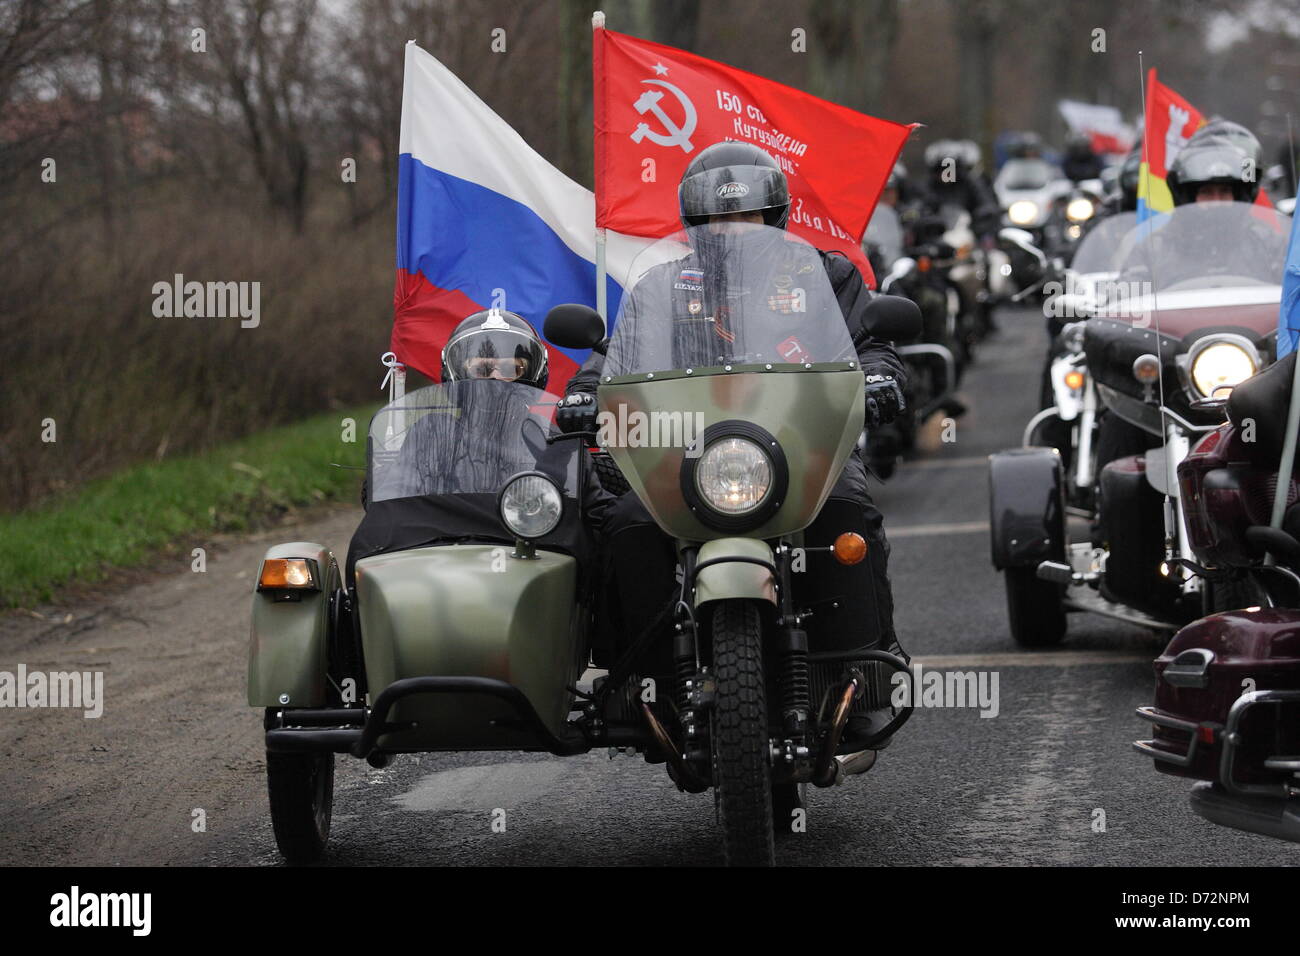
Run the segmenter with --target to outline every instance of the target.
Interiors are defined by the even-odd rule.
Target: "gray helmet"
[[[1257,137],[1246,127],[1235,122],[1221,118],[1215,118],[1203,125],[1189,138],[1184,148],[1211,142],[1219,142],[1232,145],[1243,151],[1252,161],[1257,170],[1262,162],[1262,147]]]
[[[790,197],[786,176],[772,156],[757,146],[725,140],[705,148],[687,167],[679,186],[680,218],[686,227],[701,225],[711,216],[740,212],[761,212],[766,225],[784,229],[788,221]]]
[[[503,364],[510,365],[508,379],[544,389],[549,375],[546,348],[540,337],[527,321],[515,313],[500,309],[490,309],[475,313],[460,322],[452,332],[442,352],[442,378],[444,382],[493,377],[490,370]]]
[[[1235,202],[1253,202],[1258,192],[1258,184],[1253,163],[1247,153],[1222,139],[1211,138],[1194,145],[1189,141],[1178,153],[1167,174],[1166,181],[1176,206],[1194,203],[1200,186],[1211,184],[1222,184],[1231,186]]]

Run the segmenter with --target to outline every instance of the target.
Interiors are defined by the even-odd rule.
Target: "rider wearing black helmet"
[[[684,262],[695,267],[703,285],[709,282],[712,233],[742,235],[747,223],[784,229],[789,217],[790,197],[785,175],[773,158],[755,145],[724,141],[706,148],[687,167],[679,188],[680,219],[688,228],[708,224],[708,230],[692,230],[690,257],[653,268],[630,295],[664,295],[677,310],[673,282],[680,281]],[[828,543],[849,523],[869,541],[868,561],[845,571],[855,577],[834,582],[837,593],[816,614],[824,634],[839,638],[844,648],[871,646],[901,652],[893,631],[892,598],[887,572],[888,544],[883,531],[883,518],[868,492],[866,468],[855,448],[821,512],[836,528],[821,528],[822,517],[807,530],[809,544]],[[654,620],[672,595],[677,558],[673,542],[659,529],[637,496],[629,491],[610,510],[606,526],[622,619],[633,622]],[[866,306],[876,294],[867,288],[857,268],[844,256],[789,243],[767,245],[767,236],[754,234],[763,256],[818,255],[855,345],[865,379],[868,426],[892,420],[903,408],[904,365],[890,343],[873,338],[866,323]],[[561,428],[569,431],[594,429],[595,393],[605,356],[595,352],[568,384],[568,395],[556,418]],[[800,581],[809,590],[831,582]],[[816,267],[817,259],[798,268]],[[655,646],[671,647],[670,640]]]

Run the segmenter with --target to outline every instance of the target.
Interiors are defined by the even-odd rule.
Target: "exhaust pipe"
[[[701,779],[685,761],[681,753],[666,730],[655,716],[644,700],[641,704],[641,710],[653,737],[666,756],[671,778],[683,792],[699,793],[709,788],[709,783]]]
[[[811,781],[818,787],[827,787],[836,783],[837,763],[834,753],[838,746],[848,719],[852,703],[862,690],[863,684],[862,675],[855,670],[841,692]]]

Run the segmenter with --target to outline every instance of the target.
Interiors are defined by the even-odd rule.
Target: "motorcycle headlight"
[[[1037,204],[1029,200],[1018,200],[1011,203],[1007,211],[1008,217],[1013,224],[1020,226],[1030,225],[1037,221],[1039,213]]]
[[[1201,398],[1214,398],[1216,390],[1224,387],[1233,388],[1257,372],[1257,357],[1253,350],[1235,342],[1220,339],[1197,343],[1190,356],[1190,381]]]
[[[562,500],[559,488],[550,478],[538,473],[526,473],[512,477],[502,490],[498,502],[500,516],[509,531],[521,539],[530,540],[544,536],[555,528],[562,514]]]
[[[724,515],[733,516],[745,515],[757,509],[766,499],[773,483],[773,464],[771,458],[764,449],[754,442],[745,438],[729,436],[718,439],[707,446],[695,468],[695,485],[701,499],[711,508]]]
[[[1090,199],[1083,197],[1076,197],[1067,203],[1066,212],[1067,218],[1075,222],[1081,222],[1089,219],[1093,216],[1095,209],[1094,203]]]

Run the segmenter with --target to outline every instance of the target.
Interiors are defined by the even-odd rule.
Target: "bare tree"
[[[879,109],[899,21],[897,0],[813,0],[808,11],[811,33],[808,62],[810,90],[822,97],[865,112],[874,112]]]

